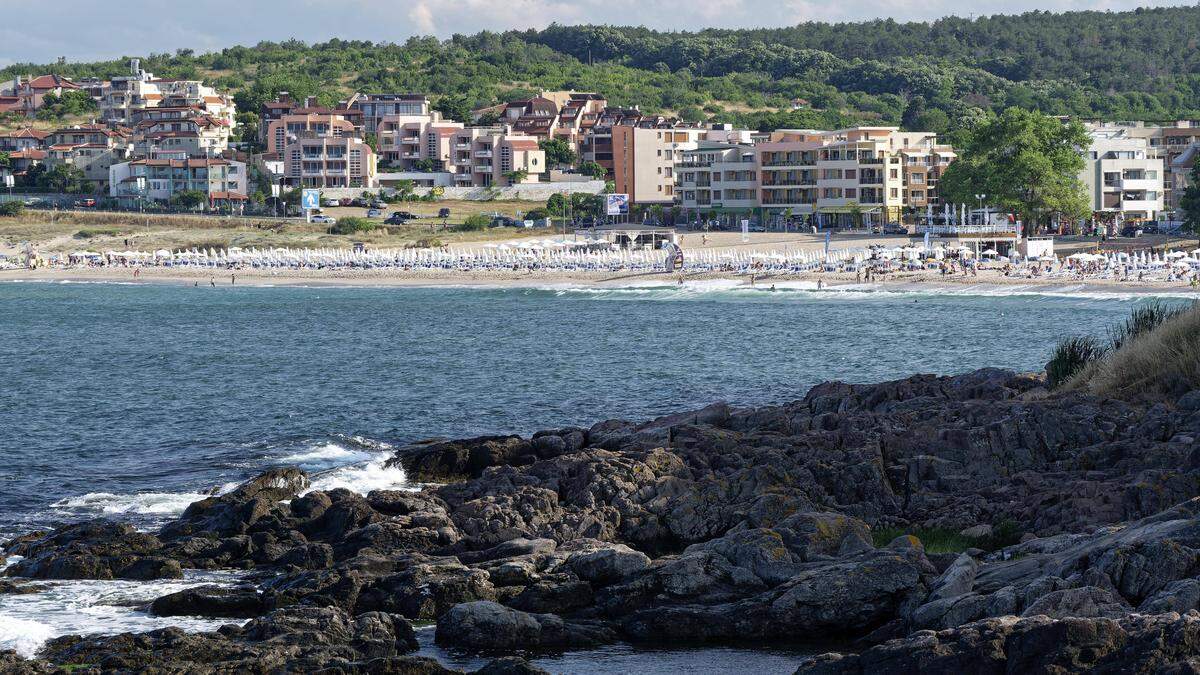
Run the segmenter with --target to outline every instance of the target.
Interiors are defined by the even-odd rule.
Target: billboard
[[[607,194],[605,197],[606,215],[612,216],[615,215],[627,215],[629,205],[628,194]]]
[[[304,189],[302,192],[301,203],[301,207],[306,210],[319,208],[320,204],[320,189]]]

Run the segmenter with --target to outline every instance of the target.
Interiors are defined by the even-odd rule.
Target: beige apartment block
[[[696,149],[707,130],[699,127],[643,127],[618,124],[611,128],[612,160],[615,192],[628,194],[631,204],[673,204],[675,200],[675,167],[682,159],[685,151]]]
[[[1099,217],[1111,218],[1119,222],[1156,219],[1164,207],[1164,158],[1153,157],[1146,137],[1130,134],[1120,129],[1091,131],[1091,144],[1085,152],[1085,167],[1078,176],[1084,184],[1089,197],[1091,210]]]
[[[330,188],[350,187],[373,188],[378,186],[375,152],[360,138],[327,135],[315,137],[301,137],[289,144],[283,152],[284,171],[282,179],[284,185],[291,187]]]

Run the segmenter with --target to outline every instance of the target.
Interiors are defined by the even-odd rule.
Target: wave
[[[122,495],[104,492],[98,492],[62,499],[51,504],[52,508],[62,511],[103,515],[173,515],[181,513],[192,503],[205,498],[210,495],[189,492],[179,493],[139,493]]]
[[[139,608],[160,596],[205,584],[229,585],[238,580],[239,574],[231,572],[186,572],[184,580],[144,582],[120,581],[62,581],[38,582],[39,590],[31,594],[7,595],[0,609],[0,650],[11,649],[26,657],[33,657],[46,641],[64,635],[110,634],[145,631],[174,626],[193,631],[214,630],[220,626],[239,621],[226,619],[206,619],[191,617],[154,617]]]
[[[364,495],[374,490],[393,489],[404,489],[415,490],[419,488],[410,484],[402,467],[398,466],[386,467],[386,463],[390,456],[378,457],[365,463],[348,466],[333,470],[314,476],[308,491],[319,490],[325,491],[342,488]]]

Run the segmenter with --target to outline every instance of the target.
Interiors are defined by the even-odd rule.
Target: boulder
[[[553,614],[532,614],[509,608],[494,602],[482,601],[456,605],[438,620],[435,637],[438,644],[473,649],[524,649],[535,648],[546,649],[590,647],[614,641],[617,635],[609,628],[598,624],[567,622]]]
[[[176,592],[155,599],[150,605],[150,612],[157,616],[190,616],[251,618],[264,613],[268,608],[270,603],[253,587],[248,586],[228,587],[207,585]]]

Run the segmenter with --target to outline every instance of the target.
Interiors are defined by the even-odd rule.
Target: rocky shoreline
[[[1093,670],[1200,671],[1200,391],[1176,391],[1165,400],[1124,400],[1046,391],[1041,377],[989,369],[952,377],[919,376],[870,386],[826,382],[788,405],[740,409],[720,404],[643,423],[615,420],[534,434],[426,442],[397,450],[395,458],[420,491],[309,491],[309,478],[299,469],[273,469],[229,493],[202,500],[154,534],[110,521],[93,521],[20,537],[4,546],[18,561],[6,570],[0,593],[17,592],[37,579],[179,579],[184,569],[249,569],[246,586],[191,589],[157,599],[148,610],[156,614],[226,617],[235,622],[217,632],[190,634],[176,629],[112,636],[55,638],[32,660],[0,652],[0,672],[49,672],[69,664],[103,671],[214,672],[305,671],[455,673],[414,653],[413,622],[436,621],[437,643],[499,657],[479,673],[539,672],[519,656],[607,644],[796,643],[839,645],[838,652],[797,660],[798,673],[1067,672]],[[927,548],[923,539],[948,531],[969,544],[957,550]]]

